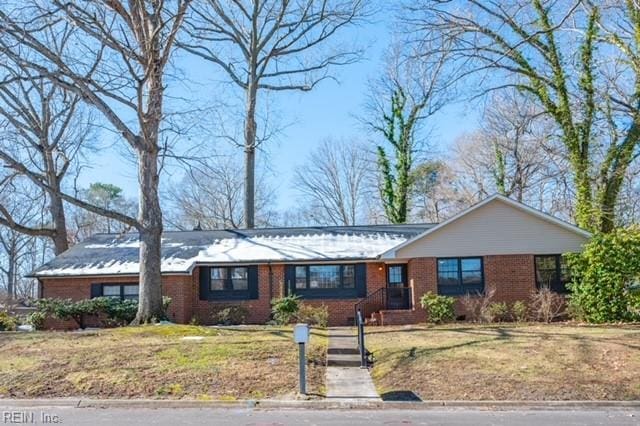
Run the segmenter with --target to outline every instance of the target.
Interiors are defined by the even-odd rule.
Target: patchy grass
[[[413,392],[424,400],[632,400],[640,399],[640,326],[581,326],[564,324],[552,325],[479,325],[455,324],[446,326],[368,327],[367,347],[374,352],[376,359],[372,374],[380,394],[403,395]]]
[[[297,346],[293,341],[291,327],[248,327],[220,328],[176,325],[135,327],[83,332],[43,332],[23,334],[0,333],[0,397],[18,398],[84,396],[102,398],[191,398],[203,400],[218,399],[272,398],[295,395],[297,388]],[[323,330],[313,330],[308,356],[310,364],[307,370],[310,389],[312,393],[321,393],[324,388],[324,367],[326,363],[327,333]],[[202,336],[201,340],[183,340],[187,336]]]

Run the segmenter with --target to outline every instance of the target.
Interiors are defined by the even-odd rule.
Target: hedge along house
[[[545,285],[558,292],[564,291],[568,277],[561,257],[562,253],[579,251],[591,235],[586,231],[505,197],[494,195],[440,224],[388,225],[165,232],[162,243],[163,294],[170,297],[169,318],[179,323],[186,323],[194,318],[205,324],[210,323],[212,311],[226,305],[243,305],[249,309],[248,323],[264,323],[270,319],[270,299],[296,293],[308,304],[328,307],[330,325],[349,325],[353,323],[355,310],[359,309],[382,324],[405,324],[424,321],[425,315],[419,305],[419,299],[426,291],[458,297],[468,293],[481,293],[493,288],[495,301],[527,301],[536,288]],[[136,234],[98,234],[66,251],[32,273],[40,282],[40,297],[81,299],[102,296],[137,299],[138,259],[138,238]],[[458,314],[463,315],[462,306],[457,306]]]

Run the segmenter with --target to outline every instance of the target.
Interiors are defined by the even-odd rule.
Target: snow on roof
[[[388,225],[340,227],[282,228],[246,230],[191,231],[181,232],[164,232],[162,240],[162,263],[161,268],[163,273],[189,273],[196,264],[289,262],[333,260],[363,260],[372,259],[430,228],[431,224],[414,225]],[[139,270],[139,241],[136,232],[122,235],[98,234],[71,248],[34,271],[32,275],[38,277],[112,275],[138,274]]]

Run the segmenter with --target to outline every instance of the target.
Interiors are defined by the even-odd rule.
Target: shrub
[[[30,325],[36,330],[41,330],[44,328],[45,318],[46,320],[46,315],[44,312],[40,311],[36,311],[29,314],[26,319],[26,323]]]
[[[273,318],[276,324],[283,325],[291,323],[295,319],[300,307],[300,297],[296,295],[290,295],[285,297],[273,299],[271,302]]]
[[[17,327],[17,323],[16,319],[9,314],[9,312],[5,311],[0,311],[0,331],[15,331],[16,327]]]
[[[214,324],[221,325],[227,325],[225,326],[244,324],[249,313],[247,309],[241,305],[229,305],[214,309],[211,317]]]
[[[638,315],[634,308],[636,301],[631,288],[638,280],[640,276],[640,225],[635,225],[630,227],[617,229],[608,234],[597,234],[586,244],[582,253],[566,255],[573,279],[569,301],[571,312],[578,312],[586,322],[597,323],[638,320]]]
[[[505,321],[509,319],[509,312],[508,305],[504,302],[495,302],[490,304],[489,304],[487,308],[485,313],[487,322],[500,322]]]
[[[558,318],[564,315],[564,309],[566,304],[565,297],[557,293],[552,291],[548,288],[544,287],[534,292],[531,298],[531,303],[530,305],[533,316],[539,321],[549,323]]]
[[[528,315],[528,308],[525,302],[521,301],[517,301],[513,303],[511,310],[514,320],[518,322],[526,322]]]
[[[428,322],[437,323],[441,323],[453,320],[454,318],[454,307],[455,299],[452,297],[438,295],[428,292],[421,297],[420,301],[421,307],[426,310]]]
[[[323,305],[319,307],[314,307],[310,305],[301,304],[298,311],[297,316],[297,321],[324,328],[328,325],[329,312],[327,306]]]
[[[34,304],[37,309],[38,314],[44,319],[48,316],[63,320],[74,320],[80,328],[85,328],[87,316],[95,316],[101,321],[103,325],[112,326],[120,326],[130,324],[134,319],[138,309],[138,301],[129,299],[121,300],[116,298],[102,297],[74,301],[70,299],[37,299]],[[170,297],[163,297],[163,311],[166,312],[171,301]]]
[[[477,293],[473,294],[467,293],[461,298],[461,302],[465,310],[467,319],[473,322],[488,321],[492,321],[491,316],[488,311],[491,302],[495,293],[495,289],[491,288],[482,293]]]

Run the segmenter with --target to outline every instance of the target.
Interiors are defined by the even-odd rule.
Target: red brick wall
[[[285,287],[284,278],[284,265],[258,265],[259,299],[243,301],[204,301],[199,299],[199,267],[194,270],[193,276],[163,276],[163,293],[173,299],[169,309],[169,318],[179,323],[188,323],[193,317],[203,324],[210,324],[212,309],[226,305],[237,304],[245,306],[249,312],[248,322],[258,324],[266,322],[270,316],[270,302],[273,297],[283,297]],[[512,303],[517,300],[528,300],[531,293],[535,288],[533,255],[510,255],[506,256],[484,256],[485,285],[487,289],[496,288],[494,300]],[[414,323],[426,321],[425,314],[419,304],[420,297],[428,291],[437,292],[437,275],[436,258],[417,258],[409,260],[407,267],[409,284],[413,290],[412,310],[401,313],[385,313],[388,323]],[[137,276],[128,277],[43,279],[43,297],[53,297],[79,299],[90,298],[90,283],[125,282],[137,281]],[[306,300],[305,303],[315,306],[327,306],[330,313],[330,325],[352,325],[355,304],[359,299],[328,299]],[[382,263],[367,263],[367,294],[372,293],[386,286],[386,266]],[[456,315],[464,314],[461,304],[456,303]],[[57,326],[63,324],[51,324]]]

